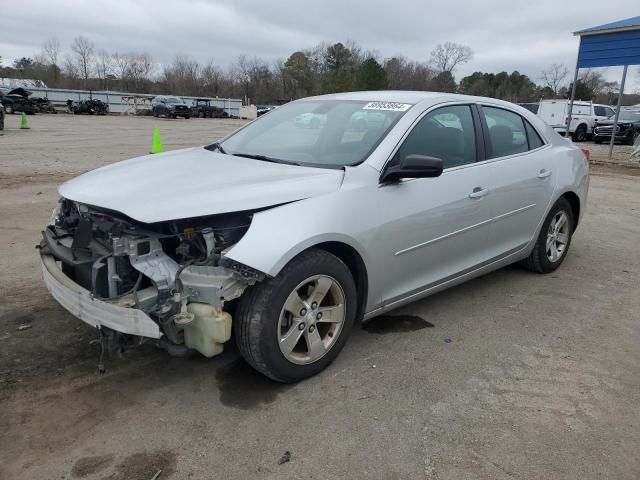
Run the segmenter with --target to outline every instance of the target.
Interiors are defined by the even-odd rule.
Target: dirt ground
[[[209,143],[240,125],[242,121],[197,119],[185,120],[41,115],[30,117],[31,130],[17,130],[18,116],[7,116],[7,130],[0,140],[0,362],[0,479],[150,480],[161,469],[160,479],[332,478],[415,479],[640,479],[640,253],[640,169],[605,166],[593,167],[588,210],[563,266],[552,275],[539,276],[512,266],[449,290],[355,329],[344,351],[327,371],[298,385],[284,386],[268,381],[247,367],[232,344],[219,358],[177,359],[149,345],[106,360],[107,373],[97,374],[99,350],[95,331],[69,315],[51,299],[41,281],[36,244],[57,198],[56,187],[62,181],[94,167],[149,152],[153,125],[159,125],[167,149]],[[288,450],[291,461],[279,465],[278,461]]]

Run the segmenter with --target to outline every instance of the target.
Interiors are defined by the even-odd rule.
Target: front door
[[[445,169],[442,175],[436,178],[410,179],[378,187],[376,203],[380,222],[370,247],[375,278],[383,278],[369,293],[371,305],[385,304],[443,281],[486,261],[489,241],[489,226],[491,215],[488,184],[491,180],[477,162],[479,143],[475,128],[478,119],[470,105],[452,105],[439,108],[422,117],[407,136],[394,158],[393,162],[412,154],[424,155],[441,158]]]

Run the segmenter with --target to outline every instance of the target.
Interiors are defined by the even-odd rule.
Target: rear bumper
[[[103,301],[93,298],[90,292],[74,282],[65,275],[58,266],[54,257],[47,254],[41,255],[43,276],[45,284],[47,288],[56,301],[73,315],[91,326],[98,328],[103,326],[122,333],[159,339],[161,335],[159,327],[152,319],[141,310],[128,306],[124,306],[127,302],[126,297],[115,303]]]

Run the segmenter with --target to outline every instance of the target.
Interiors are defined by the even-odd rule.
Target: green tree
[[[502,99],[514,102],[528,102],[537,100],[544,96],[548,96],[549,88],[543,91],[530,80],[528,76],[521,74],[516,70],[510,74],[506,72],[502,72],[495,74],[491,73],[477,72],[461,79],[459,89],[460,93],[472,95],[485,96]]]
[[[15,69],[20,70],[25,70],[32,66],[34,64],[34,60],[32,58],[26,57],[22,57],[22,58],[14,60],[13,65]]]
[[[436,75],[433,79],[431,83],[431,91],[452,93],[456,91],[456,84],[453,76],[450,71],[443,71]]]
[[[375,59],[370,57],[361,64],[356,73],[354,85],[355,90],[381,90],[387,88],[387,75],[384,69]]]
[[[285,83],[291,90],[293,98],[307,95],[311,92],[312,86],[312,72],[310,59],[305,53],[298,51],[292,54],[287,60],[284,67]]]
[[[348,91],[352,89],[354,76],[355,58],[351,50],[339,42],[328,47],[326,53],[325,62],[327,70],[324,83],[324,90],[328,93]]]

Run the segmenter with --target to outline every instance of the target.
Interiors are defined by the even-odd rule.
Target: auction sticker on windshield
[[[375,102],[370,102],[362,108],[368,110],[374,110],[395,111],[399,111],[403,112],[408,110],[412,105],[410,104],[391,102],[382,102],[379,101]]]

